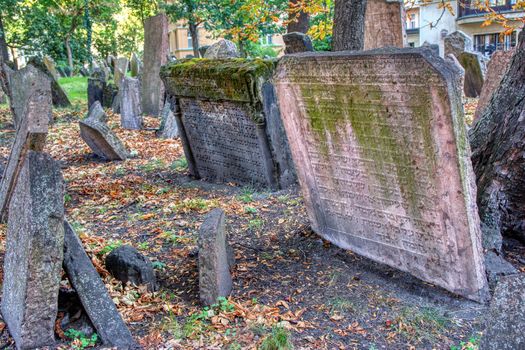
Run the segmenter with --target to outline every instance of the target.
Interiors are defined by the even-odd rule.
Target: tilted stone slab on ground
[[[213,60],[204,59],[195,61],[184,60],[164,66],[161,73],[171,102],[176,104],[175,108],[180,134],[190,171],[196,177],[219,182],[229,182],[273,188],[285,187],[295,182],[295,175],[275,96],[273,85],[269,81],[274,70],[274,62],[266,60],[227,59]]]
[[[105,122],[105,118],[99,117],[105,114],[99,102],[97,101],[92,105],[88,116],[86,119],[79,121],[80,130],[80,134],[82,138],[88,145],[96,155],[104,159],[111,160],[125,160],[129,154],[125,147],[122,143]]]
[[[144,49],[141,94],[142,104],[142,109],[145,114],[157,116],[160,112],[163,106],[164,98],[164,86],[159,74],[161,66],[165,64],[167,60],[167,56],[169,52],[168,37],[168,20],[165,14],[161,14],[146,19],[144,25]]]
[[[476,204],[476,192],[460,96],[457,70],[427,50],[401,49],[385,49],[359,53],[300,54],[282,57],[276,73],[276,86],[284,122],[313,230],[335,244],[404,271],[470,299],[484,301],[487,297],[487,283],[482,257],[480,225]]]
[[[515,50],[510,50],[508,51],[497,51],[492,55],[487,67],[487,71],[475,113],[474,120],[478,119],[484,111],[490,100],[494,92],[499,86],[505,73],[509,67],[512,57],[514,54]]]
[[[134,348],[136,344],[132,337],[131,333],[122,319],[102,280],[85,251],[80,240],[68,222],[64,220],[63,225],[65,230],[64,261],[64,268],[73,287],[76,291],[85,310],[101,339],[106,346],[113,346],[119,349],[127,349]]]
[[[10,199],[18,179],[18,175],[25,160],[28,150],[41,151],[44,149],[52,107],[51,104],[51,89],[49,79],[43,73],[33,66],[29,65],[23,69],[14,73],[10,79],[10,87],[13,98],[13,108],[18,125],[17,130],[10,154],[0,182],[0,221],[6,222]]]
[[[142,110],[140,96],[140,81],[136,78],[125,77],[122,81],[120,91],[121,97],[120,104],[121,126],[122,128],[126,129],[141,130],[143,125]]]
[[[364,50],[367,50],[386,47],[397,47],[401,48],[407,46],[407,39],[404,10],[402,1],[394,0],[367,0],[365,16],[365,27]]]
[[[54,344],[54,330],[58,309],[58,297],[62,268],[64,235],[63,222],[64,218],[63,191],[64,185],[59,164],[46,154],[30,151],[25,160],[10,203],[4,268],[2,302],[2,315],[11,335],[15,340],[18,349],[31,349]]]

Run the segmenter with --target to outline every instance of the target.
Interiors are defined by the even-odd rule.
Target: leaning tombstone
[[[58,81],[59,77],[60,77],[58,72],[56,68],[56,65],[54,61],[51,57],[47,56],[44,56],[42,60],[43,64],[45,65],[47,69],[54,79]]]
[[[407,46],[407,39],[404,8],[403,1],[395,0],[367,0],[366,5],[364,29],[364,50],[368,50],[385,47],[397,47],[401,48]]]
[[[15,118],[17,119],[17,130],[15,138],[0,184],[0,221],[6,222],[11,197],[16,185],[21,167],[29,150],[41,152],[44,148],[47,135],[49,122],[51,113],[51,89],[49,79],[39,70],[32,66],[28,66],[23,69],[13,73],[10,79],[10,88],[13,98]]]
[[[125,77],[122,81],[120,91],[121,96],[120,103],[121,127],[125,129],[131,129],[138,130],[142,129],[143,120],[142,117],[142,110],[140,96],[140,81],[135,78]]]
[[[91,107],[87,118],[79,122],[80,130],[80,134],[82,138],[95,154],[101,158],[109,160],[125,160],[128,156],[128,152],[125,147],[115,134],[111,130],[106,123],[106,115],[99,102],[97,100]]]
[[[285,44],[285,54],[291,54],[310,51],[314,51],[313,47],[312,42],[309,36],[303,33],[297,32],[287,33],[287,34],[283,35],[283,39]]]
[[[175,115],[172,110],[171,104],[167,98],[161,113],[161,124],[157,134],[159,137],[167,139],[173,139],[178,137],[179,135],[178,127]],[[176,104],[174,104],[174,108],[176,108]]]
[[[222,209],[216,208],[207,215],[199,231],[199,289],[200,299],[203,304],[210,305],[216,303],[218,297],[227,297],[230,293],[232,289],[232,280],[230,272],[230,267],[228,255],[228,249],[227,236],[225,230],[225,214]]]
[[[239,53],[235,44],[231,41],[223,39],[212,45],[207,49],[204,58],[211,59],[237,58],[240,57],[240,53]]]
[[[122,81],[126,75],[127,71],[128,71],[129,61],[126,57],[120,57],[116,60],[115,64],[114,73],[114,81],[116,85],[120,88],[120,85]]]
[[[95,327],[104,345],[121,349],[130,349],[135,348],[136,344],[132,337],[131,333],[122,319],[102,280],[85,251],[80,240],[68,222],[64,220],[63,225],[65,231],[64,248],[64,268],[73,287],[76,291],[83,306],[92,323]]]
[[[274,61],[238,59],[234,60],[223,59],[214,61],[200,60],[189,61],[185,60],[163,66],[161,72],[178,126],[190,172],[193,176],[218,182],[229,182],[275,189],[286,187],[295,182],[295,175],[286,137],[282,124],[273,86],[270,80],[274,71]]]
[[[525,335],[523,331],[525,328],[525,298],[525,275],[523,273],[501,278],[496,288],[492,299],[488,316],[486,319],[486,329],[483,333],[479,348],[481,350],[508,350],[525,349]]]
[[[480,53],[464,52],[459,55],[458,60],[465,70],[465,74],[464,89],[465,96],[473,98],[477,97],[480,95],[484,82],[484,73],[483,60]]]
[[[141,74],[142,68],[142,63],[136,54],[137,53],[133,53],[131,58],[130,67],[131,76],[133,77],[137,77]]]
[[[467,298],[482,302],[487,301],[488,293],[481,243],[480,220],[477,212],[475,182],[470,161],[470,152],[460,95],[458,71],[427,49],[399,49],[392,48],[365,52],[341,52],[284,56],[279,63],[276,75],[276,87],[283,119],[313,230],[338,246],[399,269]]]
[[[2,300],[1,308],[3,318],[18,349],[30,349],[53,345],[55,341],[54,334],[55,322],[58,310],[58,295],[61,277],[64,243],[64,231],[63,224],[64,216],[63,191],[64,185],[59,164],[47,154],[29,151],[24,161],[10,202],[4,268]]]
[[[158,116],[162,108],[164,99],[164,86],[162,81],[159,76],[160,67],[166,63],[167,57],[169,51],[168,38],[168,20],[165,14],[160,14],[146,19],[144,25],[144,44],[142,84],[141,90],[142,108],[143,112],[148,115]]]
[[[98,69],[94,69],[91,75],[88,79],[88,109],[96,100],[103,104],[104,98],[104,91],[106,87],[106,83],[105,76],[104,72],[99,68]]]
[[[502,79],[510,65],[510,62],[514,53],[514,50],[510,50],[506,51],[496,51],[492,56],[487,66],[487,72],[481,91],[480,96],[474,117],[474,120],[478,119],[480,115],[482,115],[494,92],[499,86],[502,80]]]
[[[71,103],[67,95],[58,82],[40,59],[36,57],[31,57],[28,62],[28,65],[32,65],[37,68],[41,70],[42,72],[48,76],[51,82],[51,86],[52,98],[53,106],[62,107],[67,107],[71,105]]]
[[[470,39],[468,35],[461,31],[456,31],[444,37],[444,57],[449,56],[447,55],[452,54],[459,59],[460,54],[464,52],[473,52],[473,43],[471,39]]]

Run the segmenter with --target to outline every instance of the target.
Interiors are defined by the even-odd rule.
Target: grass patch
[[[88,77],[65,77],[59,79],[59,83],[66,93],[73,105],[74,104],[78,104],[87,103],[87,97]]]
[[[407,307],[402,309],[396,320],[396,328],[398,332],[412,342],[418,342],[427,341],[432,343],[436,341],[436,337],[448,328],[452,320],[441,314],[436,310],[432,308],[421,308]]]
[[[271,333],[265,338],[261,344],[258,349],[261,350],[290,350],[294,348],[290,340],[290,334],[287,330],[282,327],[274,327]]]

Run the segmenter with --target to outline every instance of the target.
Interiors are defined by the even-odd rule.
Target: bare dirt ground
[[[136,340],[146,349],[271,349],[271,342],[292,343],[295,349],[475,349],[482,330],[486,306],[465,300],[401,272],[340,249],[321,239],[310,230],[302,199],[297,188],[271,193],[231,184],[216,185],[189,178],[180,141],[156,139],[153,129],[158,126],[158,120],[146,117],[147,131],[120,130],[118,116],[111,115],[109,124],[135,156],[124,162],[104,162],[94,156],[80,138],[77,122],[86,111],[56,111],[56,122],[50,130],[46,151],[61,162],[67,185],[65,200],[68,218],[78,233]],[[230,298],[209,309],[202,308],[198,301],[197,234],[205,214],[217,206],[226,210],[229,238],[234,248],[237,264],[233,271],[234,287]],[[143,288],[123,285],[108,274],[104,267],[104,258],[113,248],[129,243],[151,259],[155,267],[160,287],[157,293],[149,293]],[[4,107],[0,109],[0,155],[5,162],[14,133],[11,129],[9,110]],[[64,330],[57,324],[58,349],[83,348],[82,337],[72,340],[64,335]],[[14,348],[4,323],[0,343],[1,348]],[[4,252],[5,226],[1,226],[0,255]]]

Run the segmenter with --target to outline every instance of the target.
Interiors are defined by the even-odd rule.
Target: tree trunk
[[[473,165],[477,180],[478,192],[478,205],[484,233],[484,248],[499,251],[501,247],[501,235],[507,235],[525,241],[525,100],[525,31],[521,31],[519,38],[518,45],[509,67],[498,88],[494,93],[484,112],[476,122],[469,135],[471,144]]]
[[[192,41],[193,52],[195,57],[198,58],[200,57],[199,48],[199,40],[198,25],[192,22],[189,22],[189,30],[191,35]]]
[[[287,27],[287,33],[298,32],[307,33],[309,29],[309,14],[302,11],[298,13],[294,13],[289,15],[289,20],[291,20]],[[299,0],[290,0],[290,8],[297,4]]]
[[[333,34],[332,43],[332,50],[335,51],[351,50],[358,51],[363,50],[364,44],[364,32],[365,24],[366,0],[336,0],[335,2]]]
[[[72,76],[74,67],[73,65],[73,61],[72,52],[70,44],[70,38],[69,34],[68,34],[65,39],[65,41],[64,43],[66,48],[68,63],[68,65],[70,69],[70,76]]]
[[[10,61],[9,60],[8,48],[7,44],[3,22],[2,16],[0,14],[0,56],[4,62]]]

